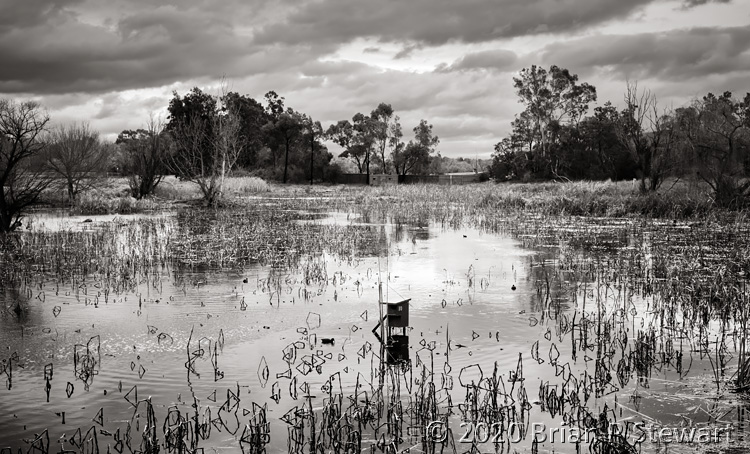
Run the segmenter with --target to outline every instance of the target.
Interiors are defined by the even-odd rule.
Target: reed
[[[310,191],[274,188],[263,204],[254,199],[229,209],[183,208],[172,216],[97,224],[86,230],[25,231],[4,237],[0,246],[0,290],[26,295],[44,286],[48,293],[68,292],[97,304],[116,294],[132,293],[141,285],[158,289],[166,279],[189,292],[187,279],[195,269],[210,272],[240,271],[252,264],[264,265],[268,274],[248,284],[272,303],[285,291],[306,303],[319,293],[352,281],[352,277],[330,271],[328,259],[354,265],[362,258],[396,253],[385,240],[383,226],[368,224],[388,222],[395,234],[432,227],[459,229],[471,226],[484,232],[509,235],[528,248],[554,250],[554,259],[532,265],[529,279],[535,291],[529,306],[529,331],[538,337],[529,351],[519,352],[515,369],[502,372],[497,364],[472,364],[452,369],[449,341],[444,354],[432,341],[417,344],[409,362],[387,365],[383,351],[366,344],[356,353],[363,368],[347,386],[340,371],[323,368],[317,354],[318,339],[302,331],[282,353],[291,370],[328,375],[315,402],[301,372],[294,379],[294,409],[280,418],[286,432],[273,434],[267,396],[240,405],[243,393],[229,389],[219,411],[192,398],[193,408],[137,400],[128,436],[131,449],[143,452],[191,452],[211,436],[211,426],[232,434],[243,452],[263,452],[272,448],[271,437],[285,437],[289,452],[398,452],[415,447],[428,453],[483,449],[482,443],[458,444],[461,422],[496,426],[503,437],[519,435],[534,451],[539,443],[528,438],[531,418],[540,412],[597,436],[586,449],[596,452],[637,452],[633,432],[612,436],[608,428],[638,411],[638,390],[648,389],[663,373],[674,372],[681,378],[711,368],[711,400],[724,400],[727,390],[746,393],[750,386],[750,365],[747,350],[748,298],[747,277],[750,270],[750,231],[744,213],[718,211],[700,199],[668,194],[679,208],[669,208],[656,196],[643,196],[615,183],[572,183],[561,185],[478,185],[457,187],[415,186]],[[197,381],[201,366],[215,382],[223,378],[223,332],[216,337],[187,342],[186,376]],[[101,364],[95,338],[75,351],[77,379],[89,385]],[[460,280],[446,279],[446,284],[477,291],[493,285],[491,276],[480,276],[472,265]],[[410,427],[423,428],[437,420],[447,427],[445,440],[410,434]],[[364,223],[326,224],[317,220],[332,209]],[[537,381],[524,370],[530,363],[550,370],[549,379]],[[263,184],[238,184],[237,194],[265,194]],[[271,405],[283,398],[278,385],[271,384]],[[0,373],[10,378],[15,360],[4,361]],[[617,399],[626,392],[633,396],[632,409]],[[508,441],[502,441],[502,453],[516,447]],[[93,282],[99,289],[95,295],[84,293]],[[131,429],[140,419],[149,430]]]

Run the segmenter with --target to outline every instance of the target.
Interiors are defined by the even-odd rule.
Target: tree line
[[[162,125],[152,122],[144,129],[122,131],[117,140],[124,158],[123,172],[131,176],[134,197],[147,196],[159,182],[160,175],[167,172],[197,183],[209,204],[221,194],[222,181],[230,171],[243,171],[267,180],[298,183],[319,181],[335,182],[339,175],[348,170],[369,175],[373,173],[396,173],[403,175],[430,171],[432,161],[440,162],[441,157],[435,153],[439,138],[434,134],[432,125],[423,119],[413,130],[414,138],[405,143],[399,117],[389,104],[381,103],[368,115],[357,113],[350,120],[342,120],[326,128],[310,116],[285,105],[285,99],[272,90],[266,93],[262,102],[235,92],[226,92],[219,96],[211,95],[196,87],[182,97],[176,91],[169,103],[167,122]],[[325,141],[332,141],[344,149],[337,161],[326,147]],[[154,171],[156,161],[161,163],[161,169]],[[352,163],[353,169],[347,169],[347,160]]]
[[[478,165],[478,160],[443,158],[437,151],[439,139],[426,119],[412,128],[412,138],[405,139],[401,121],[390,104],[381,103],[368,114],[357,113],[349,120],[341,120],[326,128],[310,116],[285,105],[285,99],[271,90],[259,101],[229,90],[213,96],[195,87],[183,96],[174,91],[165,121],[152,118],[140,129],[122,131],[114,144],[107,143],[85,123],[50,127],[50,117],[39,103],[0,100],[0,233],[18,228],[23,211],[38,201],[43,190],[56,186],[66,194],[70,204],[106,172],[117,172],[128,177],[131,195],[139,199],[151,195],[167,173],[197,184],[207,204],[219,202],[227,175],[243,173],[279,182],[334,182],[342,172],[375,173],[415,174],[487,170],[498,181],[514,180],[639,179],[642,192],[656,191],[668,177],[698,176],[711,188],[716,204],[725,207],[744,207],[750,195],[750,93],[741,100],[729,92],[707,95],[677,109],[660,105],[652,92],[628,81],[624,95],[624,108],[619,110],[608,101],[588,114],[590,105],[597,100],[596,87],[578,81],[578,76],[556,65],[546,69],[531,65],[514,78],[514,86],[523,109],[511,123],[512,132],[495,145],[491,162]],[[325,142],[334,142],[344,150],[335,160]]]
[[[723,207],[740,207],[746,204],[750,195],[750,93],[741,99],[728,92],[717,95],[710,93],[679,108],[660,105],[654,93],[629,80],[624,91],[624,108],[619,110],[609,102],[595,108],[592,114],[586,115],[591,103],[597,100],[596,87],[578,81],[578,76],[558,66],[552,66],[547,70],[534,65],[521,71],[514,84],[519,101],[524,107],[511,123],[511,133],[495,145],[490,173],[497,180],[543,180],[610,179],[614,180],[637,179],[642,192],[657,191],[667,178],[698,177],[710,187],[716,204]]]
[[[12,231],[19,226],[22,213],[30,206],[38,202],[43,191],[53,188],[64,191],[72,205],[80,193],[93,186],[106,173],[116,172],[128,178],[131,195],[138,200],[153,194],[165,175],[173,174],[198,186],[206,203],[215,204],[220,200],[226,178],[231,174],[248,174],[279,182],[334,182],[342,172],[354,171],[368,175],[372,173],[397,173],[401,175],[439,171],[444,166],[464,168],[468,162],[447,160],[435,152],[440,139],[434,134],[432,125],[423,120],[413,128],[414,138],[405,143],[400,121],[390,104],[381,103],[368,115],[357,113],[349,120],[339,121],[326,129],[310,116],[285,106],[285,99],[273,91],[266,93],[262,103],[246,95],[225,91],[218,95],[211,95],[196,87],[181,97],[176,91],[168,104],[166,121],[151,118],[142,128],[121,131],[114,144],[107,143],[85,123],[50,127],[50,117],[39,103],[0,100],[0,232]],[[330,140],[344,149],[336,161],[325,144]]]

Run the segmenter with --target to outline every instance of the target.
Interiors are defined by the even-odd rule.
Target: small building
[[[392,328],[409,328],[409,306],[410,298],[399,302],[388,302],[384,303],[386,306],[386,316],[389,329]]]
[[[336,181],[338,184],[355,185],[367,185],[368,183],[367,175],[359,173],[352,174],[346,173],[338,176]]]
[[[371,174],[370,177],[370,184],[374,186],[390,185],[392,184],[394,185],[399,183],[398,175],[392,174]]]

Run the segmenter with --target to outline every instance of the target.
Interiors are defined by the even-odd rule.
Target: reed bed
[[[668,196],[669,204],[656,196],[640,196],[620,184],[572,184],[443,187],[421,186],[272,193],[264,200],[254,199],[241,208],[210,210],[183,209],[170,218],[101,224],[88,231],[24,232],[6,236],[0,246],[0,290],[33,294],[39,286],[81,292],[82,284],[98,283],[97,294],[84,297],[106,300],[110,293],[132,292],[141,283],[157,289],[166,275],[178,283],[181,270],[241,270],[252,263],[268,267],[268,278],[256,280],[257,291],[272,298],[283,287],[296,286],[297,292],[340,285],[348,277],[328,272],[323,253],[345,262],[392,253],[379,223],[390,223],[396,231],[437,225],[446,229],[477,228],[485,232],[509,235],[528,248],[553,250],[555,259],[534,265],[531,278],[536,290],[528,325],[541,334],[529,351],[519,352],[515,369],[501,372],[496,364],[473,364],[454,371],[450,363],[451,344],[419,343],[408,361],[389,364],[384,348],[366,344],[356,354],[370,370],[358,373],[352,384],[340,372],[326,369],[327,379],[314,405],[306,374],[323,374],[324,354],[315,352],[320,340],[305,330],[282,353],[290,372],[271,386],[271,400],[292,399],[296,404],[287,414],[270,418],[267,401],[246,400],[237,389],[228,389],[218,411],[192,397],[192,407],[171,407],[160,417],[149,398],[135,402],[131,421],[113,441],[133,452],[197,452],[211,438],[211,427],[234,434],[241,452],[269,452],[272,437],[285,437],[288,452],[450,452],[481,452],[488,444],[474,438],[468,446],[461,443],[461,421],[492,428],[497,442],[490,447],[497,452],[510,452],[518,446],[508,440],[518,437],[535,453],[539,442],[529,437],[532,416],[540,412],[592,436],[575,447],[582,452],[633,453],[644,447],[631,417],[636,414],[652,425],[660,422],[641,413],[639,391],[648,390],[659,374],[676,374],[678,380],[700,379],[692,391],[715,403],[750,392],[750,362],[747,351],[750,256],[750,228],[743,213],[716,212],[708,202],[692,195]],[[198,379],[200,366],[212,368],[214,380],[220,381],[223,335],[193,341],[192,333],[185,347],[187,380]],[[93,376],[99,366],[94,347],[86,345],[79,358],[84,379]],[[708,406],[705,428],[725,423],[727,405]],[[550,368],[552,378],[534,382],[523,370],[532,362]],[[96,429],[79,428],[80,447],[89,442],[87,452],[99,452]],[[321,214],[336,210],[346,214],[352,225],[316,223]],[[43,433],[30,442],[36,452],[52,452]],[[436,438],[423,430],[436,421],[445,427],[444,436]],[[469,270],[466,274],[467,287],[490,285]],[[0,372],[10,378],[17,359],[9,358]],[[616,397],[624,392],[633,393],[626,403]],[[267,370],[259,370],[259,380],[269,380]],[[137,420],[148,430],[135,430]],[[290,271],[301,279],[289,282]],[[284,392],[278,382],[290,381]],[[279,420],[287,432],[279,435]],[[627,430],[613,433],[614,425]]]

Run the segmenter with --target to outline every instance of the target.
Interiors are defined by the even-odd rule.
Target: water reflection
[[[158,445],[168,452],[185,452],[208,446],[227,452],[245,452],[323,449],[338,452],[368,448],[388,452],[410,448],[423,452],[481,449],[553,449],[566,453],[588,448],[580,443],[554,443],[534,438],[534,425],[574,427],[599,434],[599,446],[635,446],[633,437],[606,439],[609,424],[641,418],[673,425],[686,418],[704,425],[718,420],[702,413],[718,414],[705,405],[710,376],[702,370],[729,352],[718,348],[719,356],[704,356],[700,345],[723,345],[707,331],[690,334],[647,288],[652,280],[622,282],[623,271],[601,263],[618,262],[621,250],[655,240],[624,223],[607,229],[583,226],[560,229],[569,239],[523,248],[532,237],[491,234],[474,229],[446,230],[421,221],[410,226],[395,219],[314,213],[300,217],[297,209],[237,213],[180,213],[173,217],[127,223],[99,224],[94,232],[27,233],[26,249],[12,252],[24,257],[24,266],[11,275],[24,285],[2,287],[3,308],[23,298],[26,309],[21,320],[6,309],[0,321],[0,346],[7,347],[2,372],[12,387],[0,392],[0,447],[44,446],[43,429],[48,439],[93,452],[108,445],[132,452],[153,452]],[[410,299],[408,323],[381,346],[372,332],[379,317],[380,283],[385,301]],[[424,432],[434,422],[446,430],[437,438]],[[736,421],[744,422],[745,413],[736,408]],[[466,420],[476,431],[466,435]],[[643,268],[650,274],[657,264]]]

